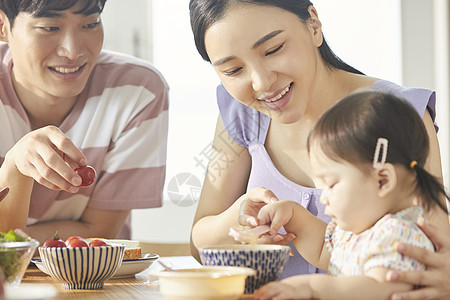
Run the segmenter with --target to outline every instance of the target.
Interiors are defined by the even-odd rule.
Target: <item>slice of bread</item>
[[[124,244],[125,248],[123,260],[130,260],[142,258],[142,250],[140,246],[140,242],[139,241],[131,240],[111,239],[107,239],[106,241],[108,242],[120,244]]]
[[[125,245],[125,248],[123,260],[132,260],[142,258],[142,250],[140,246],[140,242],[138,241],[132,240],[112,239],[108,239],[98,238],[103,240],[108,243],[112,243],[121,244]],[[90,238],[86,240],[92,240],[95,238]]]
[[[142,258],[142,252],[141,247],[136,247],[134,248],[125,248],[124,256],[123,260],[131,260],[138,259]]]

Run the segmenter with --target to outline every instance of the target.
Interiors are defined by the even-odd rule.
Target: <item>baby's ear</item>
[[[382,198],[389,194],[390,192],[394,190],[397,184],[397,175],[394,166],[390,163],[385,163],[384,166],[376,171],[376,175],[378,180],[378,195]]]

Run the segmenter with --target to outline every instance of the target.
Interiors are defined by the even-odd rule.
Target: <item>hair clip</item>
[[[412,162],[411,160],[410,167],[412,169],[416,166],[418,165],[417,161],[413,160]]]
[[[385,138],[378,138],[375,150],[373,161],[373,167],[376,169],[382,169],[386,161],[387,155],[388,144],[388,140]],[[382,147],[382,151],[381,160],[379,160],[380,158],[380,151]]]

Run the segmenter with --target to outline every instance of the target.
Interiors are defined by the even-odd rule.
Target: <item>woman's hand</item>
[[[81,183],[81,177],[73,170],[78,166],[87,164],[85,156],[80,151],[56,126],[48,126],[32,131],[23,137],[10,149],[6,155],[3,167],[16,168],[19,172],[25,176],[30,177],[40,184],[50,189],[59,190],[65,190],[69,192],[78,192],[78,187]]]
[[[247,193],[240,197],[238,201],[241,201],[238,220],[240,225],[244,226],[255,227],[260,225],[259,215],[262,208],[269,204],[274,203],[279,201],[273,192],[267,189],[259,187],[251,190]],[[295,235],[291,233],[284,235],[282,235],[271,230],[271,232],[263,235],[258,239],[258,244],[279,244],[283,245],[288,243],[295,239]],[[267,224],[270,225],[270,220],[266,220],[263,224]]]
[[[427,270],[423,271],[406,271],[402,272],[396,271],[388,271],[386,279],[389,281],[401,282],[423,286],[422,288],[406,292],[393,294],[391,299],[450,299],[450,237],[444,235],[435,227],[430,224],[426,223],[424,219],[419,219],[418,224],[431,240],[434,244],[436,248],[436,252],[432,252],[421,248],[410,245],[402,244],[398,245],[398,251],[404,255],[414,258],[421,262],[427,266]]]
[[[273,202],[279,201],[273,192],[269,190],[264,188],[259,187],[251,190],[247,193],[241,196],[237,201],[242,201],[240,207],[238,220],[240,225],[246,226],[250,226],[254,227],[259,225],[258,214],[261,208],[270,203],[275,203]]]

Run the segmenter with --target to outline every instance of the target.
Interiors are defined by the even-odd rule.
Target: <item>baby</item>
[[[279,282],[271,282],[254,292],[255,299],[306,299],[310,298],[331,299],[388,299],[393,292],[409,290],[414,286],[402,283],[394,283],[385,281],[387,270],[423,270],[426,266],[413,259],[403,256],[395,249],[399,242],[433,250],[433,244],[417,225],[419,219],[424,218],[422,210],[438,206],[447,211],[440,200],[448,197],[441,183],[423,168],[429,151],[428,135],[421,118],[409,103],[390,94],[371,91],[366,91],[353,94],[341,100],[320,118],[310,133],[307,146],[316,180],[316,185],[322,187],[321,203],[326,206],[325,213],[333,219],[328,225],[314,216],[303,207],[292,201],[279,201],[262,206],[258,214],[258,223],[270,225],[270,234],[276,234],[282,226],[289,232],[298,236],[293,242],[300,254],[312,264],[324,270],[328,270],[328,274],[299,275],[287,278]]]

